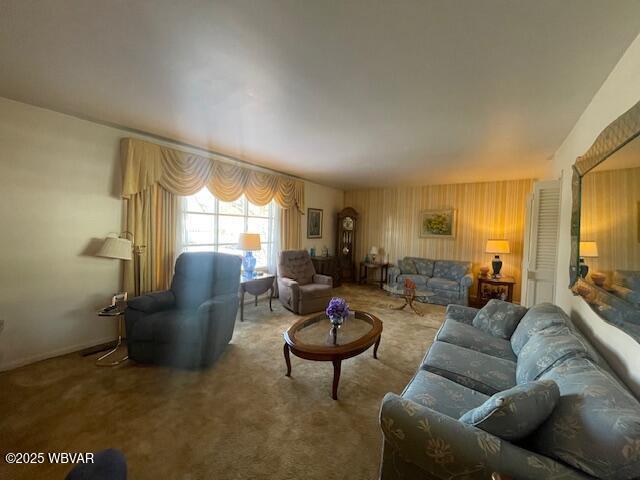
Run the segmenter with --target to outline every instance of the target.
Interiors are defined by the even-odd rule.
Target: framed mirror
[[[576,295],[581,295],[598,315],[606,321],[615,325],[640,342],[640,101],[605,129],[586,153],[577,159],[573,167],[573,201],[572,205],[570,287]]]

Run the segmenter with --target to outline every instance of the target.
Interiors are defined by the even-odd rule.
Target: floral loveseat
[[[446,318],[415,376],[400,396],[388,393],[383,400],[380,417],[384,440],[381,479],[489,479],[494,471],[519,479],[581,479],[585,478],[628,479],[640,477],[640,404],[616,378],[595,350],[575,328],[562,310],[551,304],[541,304],[528,309],[492,299],[481,311],[451,304],[447,309]],[[526,382],[554,387],[556,394],[553,406],[528,435],[515,441],[488,432],[464,419],[492,399],[522,387]],[[525,422],[538,413],[534,407],[526,411],[511,409],[508,413]]]
[[[405,279],[409,278],[415,282],[418,288],[426,288],[436,295],[417,299],[424,302],[444,305],[453,304],[468,305],[469,289],[474,281],[471,272],[471,262],[446,260],[436,260],[414,257],[406,257],[398,261],[398,266],[389,268],[387,280],[389,284],[403,283]]]

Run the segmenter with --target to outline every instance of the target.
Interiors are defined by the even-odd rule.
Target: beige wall
[[[316,251],[316,255],[320,255],[322,247],[326,246],[329,250],[330,255],[334,255],[335,251],[337,213],[343,208],[344,196],[344,191],[325,186],[305,181],[305,215],[302,216],[302,248],[308,249],[315,246]],[[322,239],[311,239],[307,238],[307,208],[315,208],[323,210],[323,218]]]
[[[581,239],[597,242],[599,253],[598,258],[587,258],[586,262],[590,268],[590,272],[600,272],[606,274],[610,282],[614,270],[640,270],[640,247],[639,243],[638,206],[640,199],[640,168],[626,168],[622,169],[590,172],[583,178],[581,208]]]
[[[115,130],[49,111],[0,98],[0,223],[2,227],[0,238],[0,320],[4,321],[4,331],[0,332],[0,370],[9,368],[113,339],[116,331],[114,320],[97,317],[95,313],[118,290],[120,266],[118,261],[94,257],[86,254],[92,240],[120,230],[121,216],[121,202],[119,198],[120,174],[117,145],[121,134]]]
[[[640,344],[622,331],[600,319],[580,297],[573,296],[567,287],[569,279],[570,235],[571,211],[571,167],[577,157],[585,152],[604,128],[633,105],[640,99],[640,36],[632,44],[595,96],[553,158],[553,178],[562,177],[563,188],[562,192],[561,225],[556,288],[556,302],[573,316],[576,322],[598,347],[614,368],[636,394],[640,397]]]
[[[121,262],[93,256],[99,241],[110,232],[121,232],[122,212],[119,144],[121,137],[132,136],[129,132],[5,99],[0,97],[0,221],[3,230],[0,236],[0,371],[115,339],[115,320],[96,317],[96,311],[110,301],[111,296],[121,286]],[[307,206],[325,209],[323,239],[312,242],[318,248],[325,244],[333,249],[335,213],[342,207],[343,192],[306,181]],[[303,216],[303,243],[312,241],[306,239],[306,216]]]
[[[504,275],[513,275],[518,283],[514,290],[515,301],[520,301],[520,281],[523,244],[525,201],[527,194],[532,191],[533,180],[523,180],[461,184],[358,190],[345,192],[345,205],[354,207],[360,215],[357,234],[356,259],[360,261],[372,245],[384,248],[392,263],[405,256],[414,256],[440,259],[467,260],[473,262],[473,270],[476,275],[480,266],[489,264],[493,256],[485,253],[486,240],[490,238],[504,238],[510,240],[512,254],[502,256]],[[419,214],[421,210],[442,208],[451,207],[457,210],[458,227],[455,239],[419,238]]]

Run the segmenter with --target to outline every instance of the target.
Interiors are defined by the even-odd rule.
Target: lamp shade
[[[486,250],[485,248],[486,253],[501,254],[510,254],[510,246],[508,240],[500,239],[487,239]]]
[[[597,242],[593,241],[581,241],[579,245],[579,253],[580,257],[594,257],[592,258],[598,257],[598,253]]]
[[[247,251],[256,251],[261,250],[261,243],[259,234],[249,233],[241,233],[239,237],[238,245],[240,250]]]
[[[96,256],[126,260],[132,260],[132,244],[131,240],[124,238],[120,238],[116,236],[107,236],[105,239],[100,249],[96,254]]]
[[[370,250],[370,254],[373,255],[377,255],[379,254],[379,250],[378,247],[374,246],[372,246]]]

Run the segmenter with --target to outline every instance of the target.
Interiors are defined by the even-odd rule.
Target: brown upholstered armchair
[[[278,269],[278,282],[279,298],[284,307],[298,314],[303,315],[324,310],[332,297],[333,279],[327,275],[316,274],[311,258],[306,250],[297,250],[293,251],[284,251],[279,254]]]

